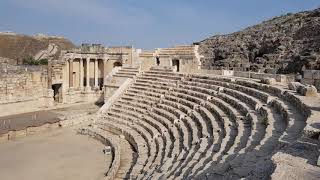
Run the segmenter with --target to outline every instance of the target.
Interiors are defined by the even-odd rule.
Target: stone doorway
[[[63,101],[62,96],[62,84],[54,84],[53,83],[52,88],[54,91],[54,95],[53,97],[55,102],[60,103],[64,102]]]
[[[178,59],[174,59],[173,61],[172,59],[172,65],[177,73],[178,72],[180,71],[180,63]]]
[[[160,64],[160,57],[158,55],[156,58],[156,63],[158,67]]]

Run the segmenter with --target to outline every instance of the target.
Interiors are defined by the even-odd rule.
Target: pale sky
[[[190,44],[215,34],[224,34],[240,30],[248,26],[256,24],[262,21],[273,17],[291,12],[295,12],[314,9],[320,6],[320,0],[220,0],[160,0],[156,1],[152,0],[0,0],[0,31],[13,31],[19,33],[31,35],[41,33],[52,35],[60,35],[69,39],[78,45],[82,43],[100,43],[107,46],[128,45],[132,45],[137,48],[152,49],[158,47],[169,47],[179,44]]]

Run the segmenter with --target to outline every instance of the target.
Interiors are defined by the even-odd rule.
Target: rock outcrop
[[[304,69],[320,69],[320,9],[314,9],[316,10],[302,12],[294,14],[289,13],[247,28],[241,31],[226,35],[217,35],[199,42],[200,46],[200,54],[205,56],[202,62],[202,68],[221,69],[227,68],[237,70],[243,70],[260,71],[268,73],[295,73],[300,72]]]

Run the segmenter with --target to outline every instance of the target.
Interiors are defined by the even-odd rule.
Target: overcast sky
[[[32,35],[33,34],[42,33],[52,35],[61,35],[71,40],[78,45],[84,42],[89,43],[100,43],[107,46],[124,45],[132,45],[137,48],[152,49],[158,47],[170,47],[177,44],[188,44],[198,41],[215,34],[223,34],[233,32],[255,24],[272,17],[287,13],[313,9],[320,7],[320,0],[263,0],[213,0],[0,0],[0,31],[13,31],[19,33]]]

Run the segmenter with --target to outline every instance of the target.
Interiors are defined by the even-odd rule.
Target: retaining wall
[[[66,127],[74,126],[79,124],[86,123],[91,121],[91,119],[89,115],[82,115],[82,117],[75,116],[66,120],[62,120],[57,122],[51,123],[46,123],[42,125],[38,126],[31,126],[24,128],[26,129],[18,130],[11,130],[4,134],[0,134],[0,142],[6,142],[4,141],[14,140],[18,138],[24,137],[36,134],[41,132],[45,132],[56,129]]]

